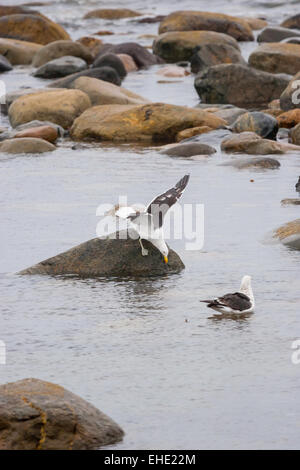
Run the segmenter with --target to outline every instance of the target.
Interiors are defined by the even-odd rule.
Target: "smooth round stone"
[[[45,64],[40,67],[35,71],[34,76],[47,79],[63,77],[76,73],[80,72],[88,68],[86,61],[78,57],[68,56],[64,56],[57,59],[52,60]]]
[[[231,130],[238,133],[250,131],[250,132],[254,132],[263,138],[275,140],[278,130],[278,121],[271,115],[260,112],[248,112],[238,117],[236,121],[232,125]]]

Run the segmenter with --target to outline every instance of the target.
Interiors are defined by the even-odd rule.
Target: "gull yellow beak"
[[[166,256],[164,256],[164,261],[167,265],[168,261],[168,257]]]

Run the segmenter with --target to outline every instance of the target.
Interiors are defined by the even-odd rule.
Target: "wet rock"
[[[22,137],[24,138],[11,139],[5,140],[0,143],[0,152],[14,154],[19,154],[28,153],[32,154],[37,153],[42,153],[52,151],[56,149],[54,145],[50,143],[45,140],[38,138]]]
[[[66,40],[70,39],[68,33],[59,25],[53,22],[44,16],[41,16],[29,14],[17,14],[0,17],[0,36],[4,38],[8,38],[26,41],[41,44],[47,44],[54,41],[61,40]]]
[[[295,249],[300,249],[300,218],[285,224],[274,231],[274,238],[277,238],[280,242],[289,247]]]
[[[247,131],[255,132],[255,133],[264,138],[269,139],[276,140],[276,136],[278,131],[278,122],[274,117],[269,115],[262,112],[248,112],[241,115],[237,119],[233,124],[231,128],[232,131],[239,133]]]
[[[35,67],[39,67],[51,61],[62,57],[67,56],[77,57],[84,60],[85,62],[90,63],[93,61],[93,57],[89,50],[84,46],[78,42],[75,42],[67,40],[61,40],[59,41],[55,41],[40,48],[33,58],[32,65]]]
[[[285,111],[287,111],[291,109],[300,108],[300,72],[298,72],[290,81],[287,86],[283,91],[280,97],[280,108]]]
[[[287,28],[277,27],[267,27],[258,35],[257,40],[259,43],[263,42],[267,42],[274,43],[282,41],[284,39],[299,36],[300,38],[300,33],[298,33]]]
[[[138,68],[135,62],[131,56],[127,54],[117,54],[117,55],[121,60],[125,68],[127,74],[128,73],[133,72],[138,70]]]
[[[291,142],[296,145],[300,145],[300,124],[299,122],[290,132]]]
[[[7,58],[2,55],[0,55],[0,73],[6,72],[12,70],[13,68],[9,61],[8,62]]]
[[[252,30],[260,30],[266,27],[267,27],[268,23],[265,19],[259,18],[246,17],[242,17],[243,20],[246,21]]]
[[[207,126],[215,129],[225,125],[225,121],[203,110],[161,103],[154,103],[141,106],[137,106],[129,109],[123,112],[118,112],[113,115],[103,118],[103,106],[94,107],[81,115],[74,123],[71,130],[71,135],[74,140],[94,139],[102,141],[131,142],[162,142],[170,143],[175,141],[177,133],[185,129],[198,126]]]
[[[227,137],[222,141],[221,146],[221,150],[228,153],[243,153],[255,155],[280,154],[283,154],[284,152],[283,148],[280,143],[265,139],[263,139],[254,132],[243,132],[237,135],[232,135]]]
[[[221,109],[215,112],[215,115],[225,120],[228,125],[232,125],[239,117],[245,113],[246,113],[246,110],[242,108],[232,106],[229,108]]]
[[[223,14],[194,11],[176,11],[167,16],[161,23],[159,29],[159,34],[175,31],[186,31],[199,30],[213,31],[229,35],[240,41],[253,41],[254,37],[251,29],[248,23],[242,19]]]
[[[140,105],[150,102],[139,95],[138,95],[126,89],[104,81],[98,79],[87,77],[82,77],[75,80],[73,84],[73,88],[80,90],[88,95],[93,106],[97,105],[120,104],[127,104]]]
[[[292,205],[300,205],[300,198],[286,198],[288,199],[284,199],[281,201],[281,205],[285,206]]]
[[[187,76],[185,75],[189,75],[189,72],[182,67],[180,67],[176,65],[169,65],[165,67],[164,67],[156,72],[157,75],[160,75],[166,77],[178,78],[179,77],[181,78]]]
[[[181,32],[171,32],[162,34],[153,42],[153,52],[160,57],[168,62],[190,61],[194,53],[195,47],[207,44],[225,44],[230,45],[239,51],[239,47],[237,41],[230,36],[220,33],[208,31],[183,31]]]
[[[42,127],[46,126],[47,127],[51,127],[55,130],[56,134],[60,137],[64,137],[65,134],[65,130],[60,126],[59,125],[49,121],[47,121],[34,120],[20,125],[15,128],[16,133],[17,132],[38,127]]]
[[[52,60],[38,68],[33,75],[40,78],[50,79],[53,78],[64,77],[87,69],[87,63],[82,59],[77,57],[69,56],[64,56],[57,59]]]
[[[142,24],[150,24],[157,23],[162,21],[167,17],[164,15],[156,15],[158,16],[150,17],[146,17],[139,19],[135,20],[135,22]]]
[[[0,54],[5,55],[6,59],[13,65],[28,65],[32,63],[33,58],[42,46],[41,45],[25,41],[21,41],[17,40],[0,38]]]
[[[121,54],[126,54],[131,56],[138,68],[145,68],[162,62],[160,59],[150,52],[146,48],[142,46],[137,43],[131,42],[119,44],[113,45],[107,45],[103,46],[100,52],[100,55],[108,53]]]
[[[249,56],[249,65],[257,69],[267,72],[276,74],[277,73],[283,73],[292,75],[298,73],[300,66],[300,49],[298,45],[286,43],[263,43]]]
[[[129,232],[130,236],[124,231],[114,233],[115,239],[109,237],[92,239],[56,256],[46,260],[23,271],[19,274],[43,274],[58,275],[71,274],[84,277],[139,276],[157,276],[173,273],[177,273],[184,269],[184,265],[178,255],[171,249],[169,253],[169,263],[165,264],[161,254],[152,244],[146,241],[142,244],[149,250],[148,256],[142,256],[139,242],[136,238],[136,234]]]
[[[282,22],[281,26],[287,28],[296,29],[300,29],[300,14],[297,14],[289,18]]]
[[[205,70],[198,75],[195,80],[195,88],[203,103],[229,103],[239,107],[253,108],[262,106],[279,97],[288,84],[289,80],[286,76],[272,74],[236,64],[221,64]]]
[[[96,31],[98,32],[94,33],[95,35],[104,36],[114,35],[115,33],[109,30],[99,30],[101,31]]]
[[[278,169],[280,166],[280,162],[277,160],[273,158],[267,157],[254,157],[248,158],[242,157],[244,158],[236,159],[232,160],[229,162],[224,163],[222,166],[231,166],[238,169],[247,169],[252,168],[267,169]]]
[[[208,67],[224,63],[238,63],[243,65],[247,65],[240,52],[234,47],[230,45],[226,44],[216,43],[215,44],[204,44],[195,48],[194,53],[191,58],[191,70],[193,73],[197,73]]]
[[[126,70],[122,61],[116,54],[110,53],[106,53],[108,54],[101,55],[96,58],[93,64],[93,68],[105,67],[107,66],[112,68],[116,70],[117,74],[123,79],[127,74]]]
[[[25,7],[24,5],[20,6],[15,5],[15,6],[4,5],[0,5],[0,17],[5,16],[19,14],[39,14],[39,12],[35,11]]]
[[[208,145],[202,143],[196,142],[190,142],[192,143],[172,144],[168,145],[161,149],[160,152],[165,155],[177,157],[190,157],[198,155],[210,155],[217,152],[214,148]]]
[[[278,124],[280,128],[286,128],[290,129],[300,123],[300,109],[294,109],[283,113],[282,110],[279,116],[277,118]]]
[[[6,99],[5,103],[1,107],[1,112],[4,114],[8,114],[8,110],[11,104],[17,99],[22,96],[29,95],[27,94],[43,93],[49,91],[49,89],[41,88],[33,89],[35,88],[22,88],[17,90],[16,90],[6,94]],[[63,89],[58,89],[61,90]]]
[[[206,126],[199,126],[191,128],[190,128],[179,132],[176,136],[176,141],[179,142],[183,140],[188,139],[195,136],[207,133],[213,130],[211,129],[213,128]]]
[[[79,38],[76,42],[82,45],[87,49],[88,49],[94,60],[100,52],[100,51],[103,46],[103,42],[99,39],[93,37],[85,36],[86,37]]]
[[[110,445],[122,440],[124,432],[114,421],[85,400],[60,386],[52,383],[30,378],[0,386],[0,449],[5,450],[79,450],[97,449],[102,446]]]
[[[118,19],[129,18],[137,17],[142,15],[141,13],[130,9],[120,8],[115,8],[113,9],[98,9],[88,12],[84,17],[85,19],[92,18],[98,18],[114,20]]]
[[[97,68],[87,69],[83,71],[73,74],[61,79],[56,80],[47,86],[53,88],[72,88],[74,81],[80,77],[87,77],[94,78],[109,82],[119,86],[121,85],[121,77],[117,74],[116,70],[110,67],[101,67]]]
[[[13,102],[9,109],[9,117],[12,127],[14,127],[36,119],[39,120],[48,120],[58,124],[67,130],[71,126],[75,118],[92,105],[89,98],[86,94],[79,90],[63,90],[61,91],[51,90],[43,93],[38,93],[22,96]]]
[[[51,143],[53,143],[57,140],[58,136],[58,131],[53,126],[49,126],[45,125],[44,126],[34,127],[22,130],[19,131],[14,134],[14,138],[25,138],[29,137],[32,138],[37,138],[45,140]]]

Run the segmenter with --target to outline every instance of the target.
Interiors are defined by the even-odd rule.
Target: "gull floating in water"
[[[220,313],[242,314],[249,313],[253,312],[255,304],[253,293],[251,285],[251,276],[245,275],[242,279],[240,289],[238,292],[226,294],[223,296],[210,300],[199,300],[208,304],[207,307],[212,309]]]
[[[143,247],[142,239],[147,240],[150,242],[162,253],[165,263],[168,263],[168,256],[169,250],[163,236],[163,225],[164,217],[169,209],[171,207],[177,202],[182,195],[189,181],[189,175],[185,175],[174,187],[157,196],[146,206],[136,206],[138,205],[126,206],[117,205],[111,210],[104,215],[109,215],[128,220],[131,226],[139,235],[139,241],[142,251],[143,256],[148,256],[148,250]]]

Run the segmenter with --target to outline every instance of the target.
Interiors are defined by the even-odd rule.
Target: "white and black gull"
[[[165,262],[168,263],[168,256],[169,250],[163,235],[163,226],[164,218],[169,209],[180,199],[189,181],[189,175],[185,175],[182,179],[180,179],[174,187],[157,196],[146,206],[137,205],[127,206],[116,205],[104,215],[108,215],[128,220],[129,224],[139,235],[139,241],[142,251],[142,256],[148,256],[148,251],[143,245],[142,240],[147,240],[153,244],[161,253]]]
[[[238,292],[225,294],[226,295],[209,300],[199,300],[202,302],[207,303],[207,307],[213,309],[219,313],[242,314],[250,313],[254,311],[255,303],[254,297],[251,284],[251,276],[245,275],[242,279],[240,289]]]

